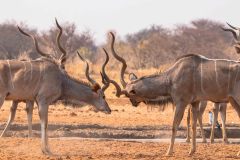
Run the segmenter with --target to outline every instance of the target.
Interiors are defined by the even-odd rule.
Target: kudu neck
[[[67,100],[79,102],[84,102],[91,105],[93,100],[93,92],[90,86],[91,85],[86,84],[83,82],[78,81],[68,77],[67,79],[66,77],[63,83],[63,92],[62,99]]]
[[[151,87],[151,92],[155,94],[156,95],[161,96],[165,96],[170,95],[171,89],[171,83],[169,77],[167,73],[161,73],[161,74],[154,76],[151,77],[149,83],[151,85],[150,89]]]

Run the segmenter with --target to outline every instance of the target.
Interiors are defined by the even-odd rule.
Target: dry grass
[[[66,64],[66,68],[67,72],[72,76],[78,79],[80,79],[84,81],[88,81],[87,80],[85,76],[85,66],[83,62],[79,61],[75,61],[75,62]],[[154,68],[147,69],[131,70],[131,72],[133,72],[139,77],[143,76],[157,73],[162,72],[167,69],[171,66],[171,64],[167,64],[162,66],[158,69]],[[89,62],[90,66],[90,74],[98,83],[102,85],[101,80],[100,72],[102,67],[101,64],[93,64]],[[119,70],[113,69],[109,67],[106,67],[106,71],[109,77],[114,80],[120,84],[120,67]],[[114,92],[115,94],[115,88],[111,85],[105,93],[108,98],[113,98],[115,97]],[[127,82],[128,80],[128,74],[125,74],[125,78]],[[128,73],[128,71],[125,72]]]

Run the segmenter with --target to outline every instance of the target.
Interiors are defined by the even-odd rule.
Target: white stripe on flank
[[[32,80],[32,76],[33,70],[31,61],[29,61],[30,65],[30,71],[31,75],[30,80]]]
[[[14,86],[12,78],[11,68],[9,60],[7,60],[9,68],[10,77],[12,88],[13,90],[14,88]]]
[[[231,73],[230,75],[231,71],[230,73],[231,61],[228,67],[228,92],[230,87],[230,83]]]
[[[34,94],[36,90],[37,89],[39,84],[40,84],[42,71],[42,64],[41,62],[39,66],[40,68],[39,67],[40,72],[38,82],[34,90]]]
[[[221,61],[234,62],[239,63],[239,61],[237,60],[223,59],[214,59],[208,58],[204,56],[201,55],[202,58],[209,60],[214,60]]]
[[[24,80],[26,80],[26,66],[24,61],[20,61],[23,63],[24,67]]]
[[[234,84],[235,86],[238,76],[239,68],[237,68],[237,71]]]
[[[197,91],[196,90],[196,75],[195,77],[196,73],[196,64],[194,60],[193,62],[193,72],[192,76],[194,77],[192,77],[193,83],[193,92]],[[194,100],[194,96],[192,94],[191,99],[192,102]]]
[[[43,74],[42,75],[46,74],[45,73],[45,63],[43,63],[43,68],[42,66]]]
[[[200,69],[200,81],[201,89],[202,93],[206,93],[205,92],[203,88],[203,71],[202,64],[202,60],[201,58]]]
[[[217,66],[217,61],[216,60],[214,61],[215,67],[215,71],[216,83],[219,89],[220,88],[221,88],[219,83],[218,80]]]

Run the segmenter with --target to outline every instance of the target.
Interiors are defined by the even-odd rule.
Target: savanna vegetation
[[[237,56],[232,46],[232,34],[223,31],[220,27],[225,25],[222,23],[205,19],[193,20],[190,24],[181,24],[177,25],[173,28],[167,28],[160,25],[154,25],[143,29],[135,33],[130,33],[122,37],[117,37],[116,49],[124,58],[128,59],[128,68],[136,70],[141,69],[159,68],[162,65],[172,63],[176,57],[186,54],[201,54],[211,58],[223,58],[236,59]],[[87,30],[79,32],[77,31],[77,27],[74,23],[67,22],[61,23],[64,31],[61,42],[68,52],[68,62],[73,62],[75,58],[77,50],[81,52],[83,56],[93,63],[98,64],[103,61],[103,52],[101,48],[104,47],[108,48],[108,42],[105,42],[105,44],[97,45],[94,39],[94,35],[91,31]],[[0,58],[5,59],[24,58],[29,57],[34,60],[38,55],[31,40],[19,33],[16,22],[6,22],[1,24],[0,25]],[[31,28],[24,24],[20,24],[25,30],[35,34],[39,39],[41,47],[45,52],[53,54],[57,57],[61,56],[55,43],[55,40],[57,32],[57,28],[53,25],[53,27],[46,31],[39,32],[36,28]],[[117,67],[114,62],[110,64],[111,68]]]

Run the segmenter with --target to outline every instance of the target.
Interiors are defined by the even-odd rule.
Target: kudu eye
[[[133,95],[137,94],[136,93],[136,91],[135,90],[131,90],[129,93]]]

